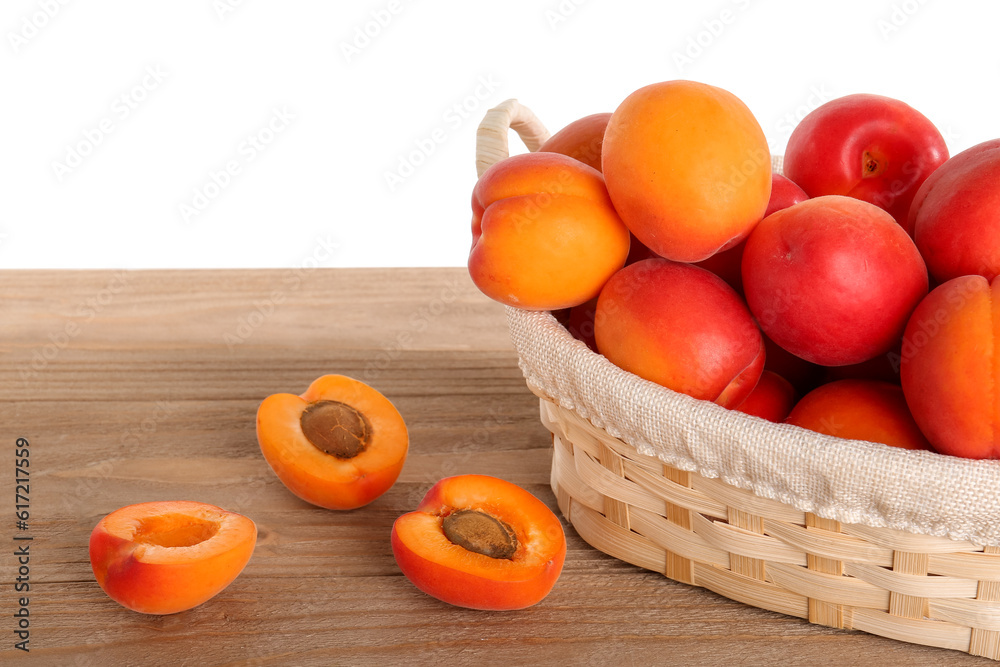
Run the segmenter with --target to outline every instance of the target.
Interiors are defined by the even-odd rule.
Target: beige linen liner
[[[524,376],[531,389],[632,446],[642,455],[653,457],[673,467],[712,478],[827,519],[879,528],[889,528],[968,541],[978,546],[1000,545],[1000,462],[971,460],[825,436],[792,425],[775,424],[674,392],[618,368],[574,338],[548,312],[531,312],[507,307],[507,319]]]
[[[825,436],[792,426],[775,424],[668,390],[622,370],[574,339],[549,313],[506,308],[509,329],[527,385],[540,399],[541,421],[553,434],[552,488],[561,512],[583,539],[596,548],[622,560],[745,603],[833,627],[858,630],[903,641],[956,650],[1000,660],[1000,461],[976,461]],[[531,150],[536,150],[549,134],[531,111],[510,99],[487,113],[477,132],[477,173],[508,155],[507,132],[513,127]],[[780,172],[780,156],[772,165]]]

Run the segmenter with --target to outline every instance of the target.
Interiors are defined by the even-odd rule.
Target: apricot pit
[[[371,439],[371,424],[363,414],[349,405],[338,401],[322,400],[309,405],[302,414],[300,421],[303,433],[312,445],[321,451],[342,459],[353,458],[366,449]]]
[[[442,528],[449,541],[470,551],[493,558],[512,560],[517,549],[517,539],[512,529],[504,522],[484,512],[475,510],[459,510],[445,517],[442,523]]]

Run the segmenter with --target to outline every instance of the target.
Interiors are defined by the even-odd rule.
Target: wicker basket
[[[1000,661],[1000,520],[991,503],[973,495],[968,501],[967,520],[936,516],[934,484],[920,503],[886,500],[877,489],[856,488],[836,474],[836,469],[887,457],[902,478],[939,479],[946,489],[974,478],[995,497],[1000,489],[1000,463],[991,461],[965,461],[928,452],[876,451],[879,446],[816,435],[788,425],[775,425],[658,387],[621,371],[574,339],[548,314],[507,308],[508,320],[528,386],[540,398],[542,422],[555,436],[551,483],[562,513],[585,541],[607,554],[687,584],[704,587],[733,600],[837,628],[854,629],[907,642],[957,650]],[[508,154],[508,129],[516,130],[529,150],[536,150],[549,134],[534,115],[514,99],[488,111],[477,134],[477,167],[479,174]],[[804,495],[798,475],[773,471],[770,464],[785,446],[824,448],[831,472],[818,471],[826,493],[843,502],[823,505]],[[594,386],[591,370],[603,380]]]

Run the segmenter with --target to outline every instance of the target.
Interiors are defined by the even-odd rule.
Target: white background
[[[997,46],[1000,2],[717,0],[713,2],[629,2],[621,0],[472,1],[188,0],[161,2],[126,0],[3,0],[0,12],[0,267],[126,267],[460,266],[467,260],[475,128],[487,108],[513,96],[531,108],[553,131],[578,117],[614,108],[629,92],[655,81],[687,77],[734,92],[754,111],[776,153],[782,152],[795,119],[827,99],[861,91],[899,98],[923,112],[942,130],[953,153],[1000,134],[1000,50]],[[222,175],[228,164],[239,173]]]

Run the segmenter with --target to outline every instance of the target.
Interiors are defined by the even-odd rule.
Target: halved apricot
[[[450,604],[480,610],[514,610],[534,605],[547,595],[561,573],[566,551],[565,537],[560,521],[544,503],[517,485],[494,477],[479,475],[462,475],[443,479],[431,488],[415,511],[400,516],[394,523],[391,539],[394,556],[404,575],[421,591]]]
[[[113,600],[134,611],[151,614],[169,614],[187,610],[203,603],[218,594],[238,576],[249,560],[255,547],[257,532],[254,522],[245,516],[204,503],[188,501],[159,501],[126,506],[107,515],[92,530],[89,545],[90,562],[98,584]]]
[[[326,375],[315,380],[301,396],[284,393],[271,395],[262,402],[257,412],[257,434],[262,453],[271,468],[286,487],[303,500],[326,509],[352,509],[371,503],[394,484],[403,466],[408,449],[408,432],[403,419],[391,402],[375,389],[355,379],[340,375]]]

